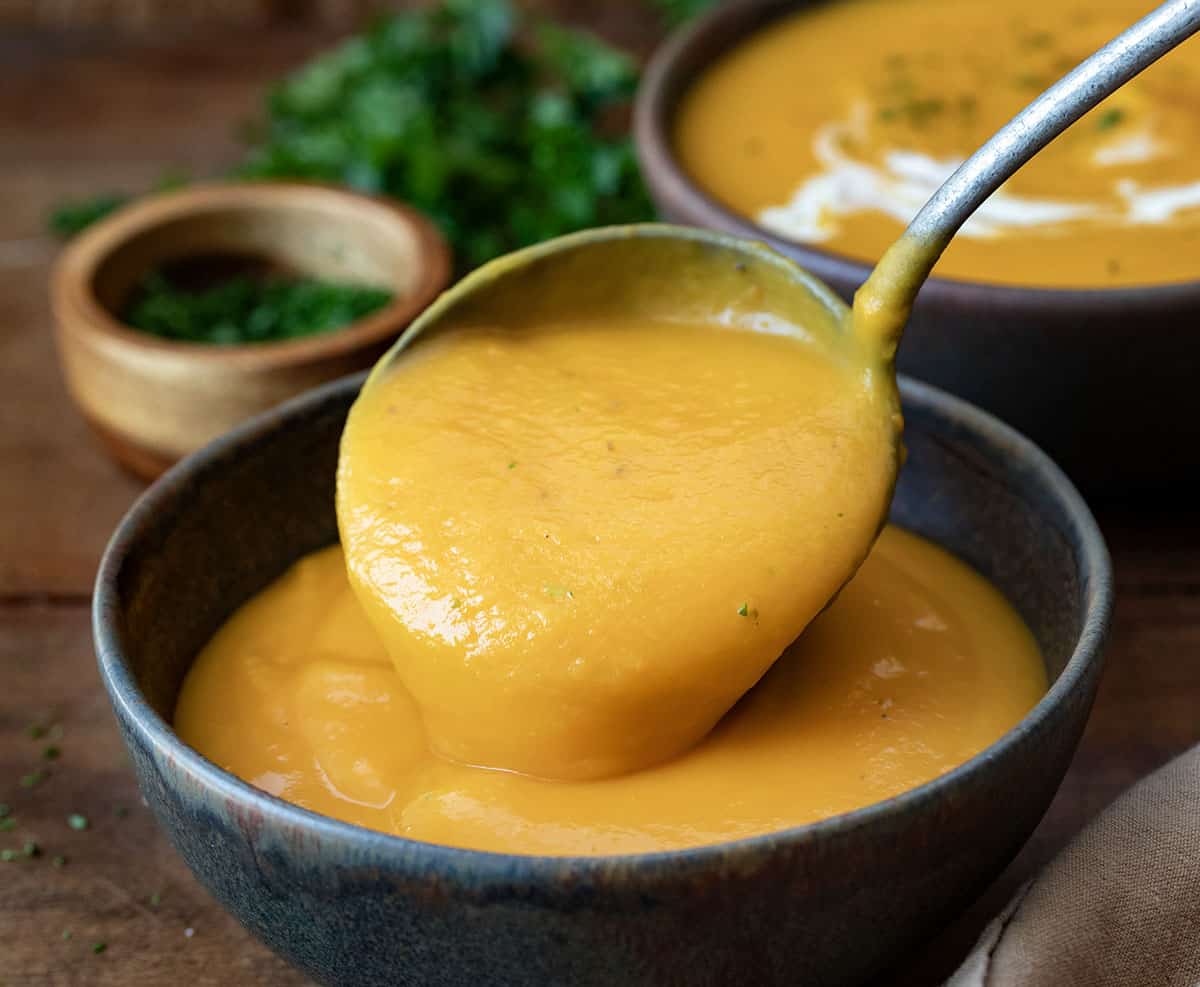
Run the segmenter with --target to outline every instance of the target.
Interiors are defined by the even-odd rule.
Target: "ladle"
[[[760,245],[699,230],[652,225],[584,231],[501,258],[470,274],[419,317],[377,365],[352,413],[343,438],[337,508],[351,580],[420,709],[433,747],[451,758],[552,778],[594,778],[630,771],[673,757],[699,741],[851,577],[868,553],[885,520],[901,457],[901,425],[893,359],[914,298],[941,253],[967,217],[1031,156],[1117,88],[1200,28],[1200,0],[1170,0],[1077,67],[1013,119],[951,176],[882,259],[848,309],[824,284]],[[478,384],[468,414],[513,407],[474,447],[456,423],[398,415],[419,405],[427,384],[396,369],[395,390],[381,391],[396,359],[419,337],[456,329],[572,331],[584,318],[633,327],[671,321],[796,336],[823,367],[838,367],[839,383],[823,390],[798,375],[771,400],[777,409],[796,394],[820,395],[816,406],[787,405],[799,439],[776,464],[777,487],[742,491],[762,498],[757,509],[740,502],[694,522],[694,529],[732,531],[747,518],[755,519],[748,536],[708,542],[690,532],[671,543],[627,550],[627,525],[610,504],[579,500],[603,469],[563,479],[564,461],[538,448],[543,472],[566,491],[554,502],[563,522],[562,541],[517,538],[541,508],[507,483],[508,471],[476,469],[509,441],[504,430],[540,382]],[[713,467],[702,473],[695,456],[677,469],[677,489],[652,492],[666,513],[636,530],[661,531],[674,524],[684,503],[712,503]],[[549,606],[534,574],[544,569],[563,575],[589,605]],[[768,531],[787,577],[759,573],[738,547],[756,543]],[[468,533],[435,558],[395,546],[428,544],[419,533],[447,527]],[[830,444],[820,437],[846,402],[846,431]],[[538,424],[547,434],[580,409],[567,407]],[[631,622],[627,600],[654,598]],[[615,547],[610,555],[577,551],[584,542]],[[462,460],[464,475],[428,466]],[[748,620],[756,593],[764,600],[761,619]],[[745,432],[722,448],[752,448]],[[469,480],[480,493],[465,502],[459,494]],[[721,582],[722,572],[742,573],[735,588]],[[659,447],[672,454],[672,440],[655,435]],[[518,549],[526,561],[521,571],[511,561]],[[587,426],[608,427],[598,412]],[[472,570],[462,560],[488,558]],[[472,652],[462,641],[484,641]]]

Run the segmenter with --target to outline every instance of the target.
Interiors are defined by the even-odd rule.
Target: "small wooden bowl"
[[[308,388],[371,366],[411,321],[448,285],[451,274],[450,252],[443,238],[425,217],[406,206],[327,186],[289,183],[248,183],[197,186],[140,200],[91,227],[68,244],[55,265],[51,286],[58,349],[69,393],[113,456],[131,471],[148,480],[240,422]],[[192,256],[250,257],[296,274],[388,287],[396,296],[386,307],[345,327],[294,341],[223,346],[165,340],[123,325],[116,314],[148,271]]]

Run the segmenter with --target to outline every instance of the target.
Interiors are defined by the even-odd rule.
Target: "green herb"
[[[61,754],[61,749],[54,745],[48,745],[43,751],[43,758],[50,760],[55,760],[59,758]]]
[[[69,929],[64,929],[61,936],[64,941],[68,941],[72,939],[72,931]]]
[[[161,894],[155,891],[149,898],[149,904],[153,907],[158,907],[161,902]]]
[[[557,584],[549,584],[544,587],[544,592],[553,598],[558,599],[573,599],[574,595],[572,591],[564,586]]]
[[[0,861],[7,862],[12,862],[18,859],[20,855],[15,849],[6,848],[0,851]]]
[[[107,948],[107,943],[103,942],[96,942],[92,944],[91,951],[95,954],[99,955],[105,952]]]
[[[738,615],[744,617],[749,617],[749,612],[748,603],[744,602],[737,610]]]
[[[23,775],[20,780],[21,787],[26,788],[32,788],[37,786],[48,777],[48,773],[42,769],[38,769],[30,773]]]
[[[1102,132],[1110,129],[1116,126],[1122,122],[1125,116],[1125,112],[1121,109],[1116,107],[1112,107],[1105,110],[1096,120],[1096,129]]]
[[[129,809],[124,806],[117,806],[114,812],[116,818],[121,819],[128,817],[129,813]]]
[[[82,831],[87,829],[89,825],[89,821],[85,815],[75,813],[68,816],[67,821],[69,827],[74,830],[78,831]]]
[[[122,316],[133,327],[159,337],[186,342],[212,344],[236,344],[280,341],[330,331],[374,312],[391,300],[390,293],[381,289],[307,279],[259,279],[244,275],[232,277],[195,292],[174,286],[163,274],[156,272],[144,279],[140,290]]]
[[[653,210],[638,171],[631,139],[617,118],[637,86],[635,61],[588,34],[567,30],[518,11],[508,0],[444,0],[440,4],[387,16],[373,28],[308,63],[268,92],[265,116],[235,177],[263,179],[298,178],[335,182],[408,201],[431,216],[452,244],[460,267],[467,270],[506,251],[586,227],[625,223],[653,218]]]
[[[714,5],[717,0],[654,0],[655,5],[659,10],[667,24],[672,26],[680,24],[704,12]]]
[[[517,461],[513,461],[508,464],[508,469],[510,470],[515,469],[517,465]]]
[[[23,856],[30,859],[35,858],[41,855],[41,849],[35,841],[29,840],[23,844],[22,851]]]
[[[1038,31],[1025,35],[1021,40],[1021,44],[1025,47],[1031,49],[1044,49],[1050,47],[1054,41],[1054,37],[1051,33],[1044,31]]]
[[[0,803],[0,819],[8,817],[11,813],[11,808],[8,804]]]
[[[1022,73],[1014,78],[1014,84],[1017,88],[1040,91],[1047,88],[1050,82],[1046,77],[1033,73]]]
[[[56,233],[63,236],[70,236],[75,234],[108,215],[130,200],[128,196],[113,194],[106,194],[87,199],[64,203],[53,210],[49,218],[49,226]]]
[[[61,868],[65,866],[67,862],[67,857],[58,854],[57,856],[53,857],[51,863],[56,868]]]
[[[10,817],[0,819],[0,832],[9,832],[15,830],[17,823],[17,819]]]
[[[933,117],[945,111],[945,102],[937,97],[915,100],[909,104],[908,113],[911,120],[916,124],[923,124]]]
[[[37,740],[45,736],[47,729],[44,725],[38,724],[31,724],[27,729],[27,733],[31,740]]]

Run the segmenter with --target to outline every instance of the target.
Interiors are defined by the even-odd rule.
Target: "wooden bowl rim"
[[[738,0],[719,4],[676,30],[656,49],[643,72],[635,99],[633,127],[637,157],[646,183],[656,203],[673,211],[676,220],[760,241],[789,256],[823,280],[836,284],[862,284],[874,265],[811,244],[779,236],[725,206],[698,186],[676,157],[671,125],[681,96],[705,69],[753,34],[785,16],[832,0]],[[1085,315],[1099,308],[1143,315],[1147,310],[1187,311],[1200,302],[1200,279],[1113,287],[1061,287],[1027,286],[931,276],[922,288],[920,303],[958,309],[965,307],[996,308],[1034,316],[1047,310]]]
[[[450,284],[451,254],[445,238],[425,215],[405,203],[324,183],[266,181],[198,184],[181,190],[153,194],[123,207],[89,227],[70,241],[56,260],[51,275],[52,304],[59,323],[135,348],[217,365],[234,365],[246,370],[313,364],[335,359],[396,336]],[[350,210],[415,236],[417,270],[413,288],[370,315],[333,330],[294,340],[220,345],[164,339],[123,324],[98,300],[93,279],[103,263],[131,240],[156,227],[207,212],[231,208],[264,211],[288,211],[308,203],[329,211]]]

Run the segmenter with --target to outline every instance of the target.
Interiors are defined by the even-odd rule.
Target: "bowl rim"
[[[121,207],[71,238],[55,261],[51,274],[51,300],[58,324],[127,347],[208,364],[252,370],[311,364],[334,359],[385,341],[405,327],[449,285],[452,274],[451,253],[447,241],[427,216],[406,203],[323,182],[259,180],[255,181],[205,182],[147,195]],[[371,314],[327,331],[292,340],[218,345],[161,338],[126,325],[102,304],[94,291],[95,274],[108,259],[131,240],[159,226],[211,212],[231,208],[263,212],[302,210],[346,211],[413,236],[417,269],[412,289]]]
[[[634,101],[633,126],[636,153],[648,188],[661,208],[665,202],[677,221],[694,223],[737,236],[759,240],[792,257],[823,280],[859,286],[874,268],[871,263],[778,235],[728,208],[694,182],[675,154],[672,125],[679,99],[701,72],[754,33],[793,12],[835,0],[739,0],[733,3],[720,3],[678,28],[654,51],[643,72]],[[1200,278],[1184,281],[1111,287],[1053,287],[984,282],[933,275],[924,283],[918,304],[961,306],[966,303],[984,308],[1036,313],[1050,308],[1070,314],[1085,314],[1100,307],[1134,311],[1153,305],[1173,308],[1200,301]],[[689,67],[698,50],[712,49],[712,53]]]
[[[1073,650],[1061,673],[1029,712],[994,743],[946,773],[892,798],[818,821],[750,837],[686,849],[593,856],[526,855],[458,848],[384,833],[325,816],[277,798],[221,768],[181,740],[168,722],[153,710],[139,688],[125,654],[121,631],[119,585],[124,561],[137,549],[144,529],[207,468],[214,468],[240,447],[268,437],[293,418],[311,412],[362,387],[366,372],[327,383],[252,419],[175,465],[138,498],[117,528],[100,562],[93,598],[93,630],[100,674],[119,721],[144,744],[194,778],[223,804],[256,812],[287,828],[307,830],[332,845],[346,845],[410,871],[447,873],[476,889],[512,887],[515,876],[531,885],[564,879],[606,882],[619,878],[710,873],[736,856],[739,867],[766,861],[777,852],[814,845],[827,838],[843,836],[934,803],[1027,736],[1039,732],[1062,703],[1099,668],[1113,608],[1113,576],[1108,550],[1094,517],[1069,479],[1035,444],[987,412],[932,386],[901,376],[901,392],[909,407],[917,406],[1005,451],[1022,471],[1042,488],[1062,512],[1064,532],[1079,548],[1079,575],[1086,594],[1083,622]]]

